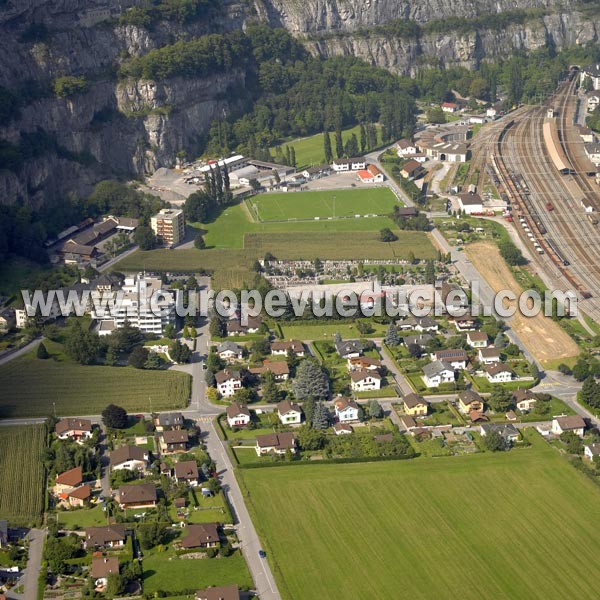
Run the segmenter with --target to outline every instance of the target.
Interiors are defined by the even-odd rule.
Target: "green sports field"
[[[530,434],[534,446],[505,453],[346,465],[317,465],[241,470],[238,475],[249,489],[249,506],[285,599],[334,598],[422,599],[594,599],[598,597],[597,584],[600,577],[600,563],[595,559],[600,551],[600,490],[538,436]]]
[[[204,250],[188,249],[137,251],[121,260],[116,268],[122,271],[167,271],[192,272],[204,269],[213,273],[213,287],[220,289],[239,287],[252,281],[254,274],[251,270],[253,261],[264,257],[267,250],[280,259],[314,258],[329,259],[373,259],[406,258],[411,251],[418,258],[426,259],[435,257],[435,250],[426,232],[400,231],[389,217],[352,218],[258,223],[253,220],[245,203],[227,208],[216,220],[210,223],[193,225],[205,232],[204,238],[208,247]],[[384,243],[379,240],[379,231],[386,227],[395,230],[399,238],[396,242]],[[298,198],[299,192],[292,196]]]
[[[283,221],[293,219],[305,219],[347,217],[374,215],[381,216],[389,215],[398,202],[393,193],[387,187],[346,190],[336,190],[261,194],[247,200],[260,221],[266,222],[273,221]]]

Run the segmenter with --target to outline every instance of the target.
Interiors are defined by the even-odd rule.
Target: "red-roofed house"
[[[357,174],[362,183],[379,183],[384,181],[384,176],[382,172],[374,165],[368,165],[366,169],[358,171]]]
[[[441,105],[442,111],[445,112],[449,113],[453,113],[457,112],[459,108],[457,104],[452,102],[443,102]]]

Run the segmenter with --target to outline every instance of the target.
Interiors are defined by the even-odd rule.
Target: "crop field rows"
[[[40,518],[43,508],[43,496],[44,472],[42,457],[46,442],[46,428],[44,424],[37,425],[0,427],[0,517],[8,520],[13,524],[28,524],[36,521]]]
[[[55,413],[60,416],[98,414],[111,402],[117,403],[130,412],[180,408],[185,407],[190,395],[191,381],[189,375],[180,372],[139,370],[129,367],[84,366],[68,362],[59,362],[52,359],[40,360],[30,354],[10,361],[0,367],[0,388],[2,392],[0,399],[0,418],[49,416]]]

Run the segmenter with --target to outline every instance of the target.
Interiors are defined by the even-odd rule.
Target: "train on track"
[[[550,248],[554,253],[559,260],[561,261],[564,266],[569,266],[571,263],[567,260],[559,249],[555,241],[551,238],[546,237],[546,242]]]

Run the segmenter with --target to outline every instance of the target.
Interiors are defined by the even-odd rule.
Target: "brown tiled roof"
[[[148,503],[146,502],[156,501],[157,497],[156,488],[153,483],[146,483],[148,484],[129,485],[121,486],[119,489],[119,502],[122,504]]]
[[[192,524],[188,525],[186,534],[181,543],[183,548],[192,548],[199,547],[208,543],[214,543],[219,542],[218,524],[214,523],[204,523],[202,524]]]
[[[350,376],[351,380],[356,382],[361,381],[369,377],[379,380],[382,378],[377,371],[372,370],[360,369],[361,370],[351,371]]]
[[[512,372],[512,370],[506,365],[502,363],[493,363],[495,364],[484,365],[484,369],[492,376],[502,372]]]
[[[69,497],[71,497],[82,500],[87,500],[91,495],[91,487],[87,484],[77,488],[69,493]]]
[[[479,352],[482,358],[490,358],[499,357],[500,353],[499,349],[495,348],[481,348],[480,347]]]
[[[334,404],[338,411],[342,411],[348,407],[352,407],[353,408],[358,409],[358,404],[355,402],[344,397],[335,400]]]
[[[482,397],[476,392],[472,390],[464,390],[458,394],[458,398],[463,402],[463,404],[467,405],[474,401],[483,402]]]
[[[118,557],[100,557],[92,558],[92,563],[90,573],[92,577],[96,579],[103,578],[112,573],[119,574],[119,562]]]
[[[337,431],[344,431],[353,432],[353,429],[351,425],[343,423],[338,422],[333,425],[333,429]]]
[[[289,375],[289,368],[286,361],[272,361],[264,360],[262,366],[249,369],[251,373],[256,374],[262,374],[268,371],[276,375]]]
[[[60,435],[69,431],[74,430],[91,432],[92,428],[92,424],[90,420],[85,419],[73,418],[66,418],[61,420],[56,424],[55,429],[56,433]]]
[[[473,331],[467,333],[468,338],[473,341],[486,341],[488,340],[488,336],[485,332],[477,331]]]
[[[56,483],[68,486],[75,487],[81,484],[83,480],[82,468],[83,467],[79,466],[64,472],[60,474],[56,477]]]
[[[176,478],[189,479],[198,479],[198,467],[196,461],[192,460],[190,461],[181,461],[175,464],[174,469]]]
[[[236,402],[232,402],[226,409],[226,413],[229,418],[233,418],[241,414],[245,415],[250,417],[250,411],[246,405],[240,404]]]
[[[409,408],[414,408],[420,405],[428,405],[428,402],[421,395],[414,393],[408,393],[403,399],[404,404]]]
[[[197,591],[195,597],[196,600],[240,600],[241,596],[237,585],[233,584],[232,585],[213,587]]]
[[[215,374],[215,379],[218,384],[222,383],[231,379],[235,379],[240,380],[241,378],[239,372],[226,369],[223,370],[219,371]]]
[[[172,430],[170,431],[164,431],[161,435],[165,444],[172,444],[188,442],[189,438],[188,432],[185,430]]]
[[[526,400],[537,400],[535,394],[528,389],[517,389],[512,392],[513,398],[517,403]]]
[[[256,437],[256,441],[259,448],[272,447],[282,450],[285,449],[291,449],[295,447],[295,440],[293,432],[282,432],[284,433],[279,433],[260,435]]]
[[[277,406],[278,406],[278,412],[280,415],[284,415],[292,411],[300,412],[301,414],[302,410],[299,404],[290,402],[289,400],[285,400],[280,402]]]
[[[125,526],[121,525],[111,525],[107,526],[87,528],[85,532],[85,538],[88,545],[95,546],[103,546],[111,542],[124,541],[126,536],[125,531]]]
[[[304,346],[302,342],[298,340],[290,340],[288,341],[278,341],[272,342],[270,346],[272,351],[286,351],[291,348],[293,352],[297,353],[304,352]]]
[[[127,445],[114,450],[110,454],[110,465],[118,465],[131,460],[146,461],[148,455],[147,451],[137,446]]]
[[[573,415],[569,416],[557,417],[556,420],[558,424],[562,430],[570,430],[582,428],[586,427],[585,421],[578,415]]]

